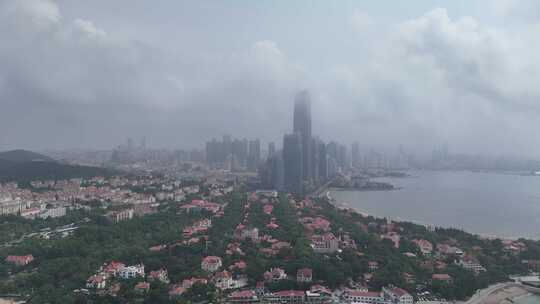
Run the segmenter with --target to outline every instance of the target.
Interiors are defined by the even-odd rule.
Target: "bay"
[[[450,227],[462,229],[466,231],[483,235],[512,238],[525,237],[535,239],[540,239],[540,177],[515,174],[461,171],[410,171],[411,177],[399,178],[380,178],[375,181],[389,182],[400,189],[389,191],[331,191],[331,196],[339,203],[345,203],[349,206],[358,210],[375,216],[391,218],[397,220],[405,220],[442,227]]]

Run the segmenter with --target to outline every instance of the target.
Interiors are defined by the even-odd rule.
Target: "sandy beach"
[[[13,304],[24,303],[24,302],[12,300],[4,299],[0,299],[0,304]]]
[[[500,284],[495,284],[485,289],[480,290],[467,301],[465,302],[458,302],[465,304],[511,304],[515,303],[515,299],[531,294],[518,284],[514,283],[498,283]]]
[[[514,299],[529,294],[526,290],[521,287],[515,286],[512,286],[500,289],[499,289],[488,295],[484,303],[489,304],[510,304],[514,303]]]

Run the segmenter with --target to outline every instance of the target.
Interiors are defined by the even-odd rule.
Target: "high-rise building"
[[[251,140],[249,141],[248,162],[248,170],[254,171],[257,170],[258,166],[260,162],[260,157],[261,153],[260,148],[260,143],[259,139],[255,139],[257,140]]]
[[[142,137],[141,142],[141,146],[139,147],[143,150],[146,150],[146,137]]]
[[[295,193],[303,193],[303,160],[302,137],[300,133],[295,133],[293,134],[285,134],[283,142],[283,156],[284,178],[285,189],[290,192]]]
[[[133,140],[132,138],[128,138],[127,141],[127,148],[130,152],[131,151],[134,149],[134,145]]]
[[[315,157],[314,167],[316,171],[316,180],[320,183],[325,181],[328,177],[327,157],[326,144],[322,141],[320,139],[316,138],[313,146]]]
[[[293,126],[293,132],[300,135],[302,144],[303,174],[303,180],[310,181],[313,177],[313,166],[312,162],[313,160],[311,144],[311,103],[309,93],[306,89],[297,93],[295,98]]]
[[[358,142],[354,142],[352,145],[351,150],[351,156],[352,164],[353,168],[359,168],[360,166],[361,161],[359,148],[359,144]]]
[[[245,169],[248,165],[248,156],[250,156],[250,169],[255,170],[260,160],[260,144],[259,140],[251,141],[252,154],[249,153],[250,143],[247,139],[234,139],[229,135],[224,135],[221,141],[214,138],[206,143],[206,159],[209,164],[215,167],[233,168],[233,171]],[[231,166],[231,161],[233,161],[234,166]]]
[[[274,142],[270,142],[269,144],[268,142],[268,158],[269,158],[275,154],[276,152],[275,144]]]
[[[284,168],[283,155],[282,151],[278,151],[280,152],[276,152],[272,158],[272,181],[274,188],[280,191],[284,191]]]
[[[284,167],[283,162],[282,151],[278,152],[280,153],[275,153],[268,157],[264,164],[259,167],[259,174],[261,181],[261,187],[269,189],[275,189],[280,191],[284,190]]]
[[[239,140],[241,139],[236,139],[233,141],[232,148],[232,152],[236,157],[237,160],[240,167],[246,167],[247,163],[248,147],[248,143],[247,139]]]
[[[341,170],[342,173],[350,167],[350,162],[348,157],[347,148],[345,145],[340,145],[342,144],[338,145],[338,149],[337,162],[338,166]]]

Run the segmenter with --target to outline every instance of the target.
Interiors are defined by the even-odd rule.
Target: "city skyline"
[[[538,158],[540,154],[540,144],[530,143],[530,131],[535,129],[539,95],[535,72],[540,62],[538,44],[530,43],[537,35],[535,1],[473,1],[392,3],[392,9],[378,1],[331,3],[296,2],[290,3],[209,4],[169,0],[158,6],[141,3],[133,6],[129,2],[85,1],[7,0],[1,4],[0,29],[7,42],[0,49],[0,98],[2,105],[0,125],[0,149],[109,149],[129,137],[147,137],[149,146],[163,148],[199,148],[207,138],[225,134],[276,142],[289,130],[290,96],[303,87],[310,89],[314,120],[319,122],[312,131],[326,141],[333,139],[348,145],[357,140],[377,149],[394,149],[400,143],[417,153],[429,154],[433,148],[447,142],[452,150],[476,154],[497,153]],[[123,11],[119,16],[110,7]]]

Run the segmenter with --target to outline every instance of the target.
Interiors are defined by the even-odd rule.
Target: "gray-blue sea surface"
[[[374,216],[387,217],[398,220],[404,220],[437,226],[459,228],[469,232],[492,236],[515,238],[522,237],[540,239],[540,176],[533,176],[513,174],[461,171],[410,171],[411,177],[399,178],[380,178],[375,180],[391,183],[400,189],[389,191],[332,191],[331,196],[339,203],[346,203],[351,207]]]

